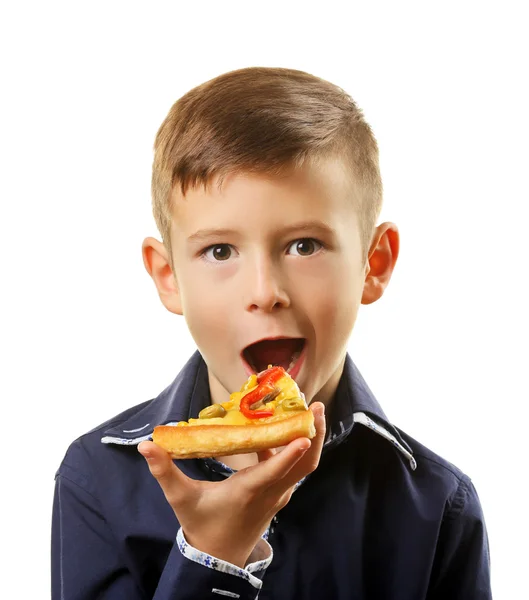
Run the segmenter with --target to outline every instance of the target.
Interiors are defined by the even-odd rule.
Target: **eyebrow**
[[[286,235],[296,232],[307,232],[305,231],[318,232],[324,235],[336,236],[336,231],[330,226],[321,221],[305,221],[297,223],[278,229],[277,233],[281,235]],[[200,230],[194,233],[187,238],[189,243],[195,243],[204,242],[212,238],[219,237],[236,236],[240,234],[237,230],[226,228],[210,228]]]

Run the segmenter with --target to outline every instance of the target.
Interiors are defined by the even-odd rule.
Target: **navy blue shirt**
[[[318,469],[299,484],[288,505],[277,514],[265,535],[273,551],[273,560],[256,562],[243,570],[188,548],[173,511],[135,446],[150,436],[155,425],[190,419],[211,402],[206,367],[201,355],[196,352],[172,384],[155,399],[131,408],[76,440],[69,448],[56,475],[52,533],[52,596],[54,600],[122,599],[193,600],[231,598],[269,600],[366,600],[483,600],[491,598],[488,541],[481,507],[473,484],[465,474],[390,424],[349,355],[329,414],[330,429]],[[231,469],[213,459],[175,461],[190,478],[215,481],[230,476]]]

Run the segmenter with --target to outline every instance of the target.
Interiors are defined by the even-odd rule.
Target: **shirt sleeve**
[[[428,600],[468,600],[492,600],[490,577],[490,559],[488,539],[483,513],[476,490],[470,479],[463,475],[455,494],[445,513],[441,526],[428,596]]]
[[[273,552],[271,546],[263,539],[260,540],[252,552],[244,569],[222,560],[216,558],[196,549],[187,542],[181,528],[177,535],[177,543],[180,551],[185,558],[212,569],[236,576],[249,581],[258,591],[262,585],[262,576],[272,560],[273,556]]]
[[[108,600],[145,600],[146,595],[141,586],[141,576],[132,573],[122,559],[111,530],[102,513],[99,501],[82,484],[84,478],[67,466],[62,466],[56,478],[53,508],[51,560],[52,600],[92,600],[99,597]],[[272,558],[271,549],[265,540],[261,540],[252,554],[255,560],[242,569],[201,553],[189,546],[180,532],[169,555],[152,600],[183,600],[235,598],[242,600],[255,600],[262,585],[261,577]]]

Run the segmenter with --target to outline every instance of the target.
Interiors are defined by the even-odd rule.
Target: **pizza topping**
[[[190,418],[189,422],[181,421],[176,426],[219,425],[244,426],[268,423],[288,417],[294,416],[293,412],[308,408],[296,383],[282,367],[269,365],[267,369],[257,374],[253,373],[243,385],[240,390],[231,394],[229,400],[225,402],[211,405],[201,410],[197,418]]]
[[[204,419],[222,417],[226,415],[226,409],[220,404],[213,404],[200,411],[198,418],[200,419]]]
[[[306,410],[307,408],[305,402],[302,398],[299,397],[295,398],[290,398],[283,401],[281,405],[284,411],[289,411]]]
[[[276,384],[286,373],[283,367],[277,366],[275,367],[270,367],[257,375],[257,380],[258,386],[242,397],[240,404],[240,410],[246,417],[251,419],[262,418],[273,416],[274,411],[269,409],[260,410],[266,402],[273,400],[281,391]]]
[[[252,411],[265,405],[266,403],[271,402],[280,394],[281,390],[278,386],[274,386],[273,390],[269,392],[259,400],[249,407]]]

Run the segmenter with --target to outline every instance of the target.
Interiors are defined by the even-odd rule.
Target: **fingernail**
[[[323,416],[324,414],[324,405],[320,404],[318,404],[314,406],[313,409],[314,416]]]
[[[141,449],[139,445],[138,447],[138,451],[143,457],[147,459],[151,458],[151,453],[148,449],[142,448]]]

